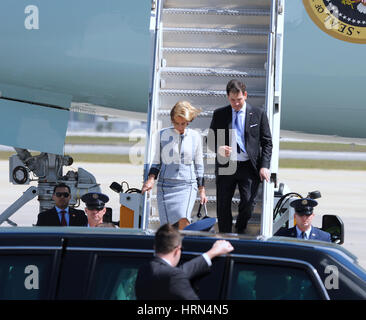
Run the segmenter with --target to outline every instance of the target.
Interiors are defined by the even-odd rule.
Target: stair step
[[[234,77],[238,78],[239,77],[265,77],[265,71],[262,69],[254,69],[256,68],[249,69],[245,69],[241,71],[240,70],[221,68],[186,68],[172,67],[162,68],[161,74],[163,75],[167,74],[168,75],[178,76],[182,75],[191,76],[211,76],[218,77],[216,76]]]
[[[242,79],[246,84],[248,92],[253,91],[265,90],[265,73],[264,69],[247,69],[242,71],[238,70],[221,68],[189,68],[170,67],[166,68],[163,68],[161,72],[161,88],[178,89],[194,89],[219,90],[225,88],[228,81],[233,78]]]
[[[203,97],[220,98],[225,100],[225,103],[220,105],[224,106],[228,104],[226,91],[222,90],[202,90],[182,89],[161,89],[160,92],[160,96],[181,97],[181,98],[186,97],[184,98],[191,97]],[[256,99],[256,98],[263,99],[265,98],[265,94],[262,90],[262,92],[249,91],[251,92],[248,92],[248,101]]]
[[[163,8],[163,14],[178,15],[182,14],[189,15],[218,15],[241,16],[270,16],[270,9],[255,9],[249,8],[251,9],[245,8],[240,9],[220,8],[212,8],[206,7],[208,8]]]
[[[207,195],[207,199],[208,199],[207,205],[212,204],[216,204],[217,200],[216,199],[216,195]],[[232,204],[234,205],[238,205],[240,201],[240,197],[238,193],[236,195],[235,193],[232,199]],[[261,203],[261,198],[262,192],[261,188],[262,184],[260,185],[260,189],[258,189],[258,193],[256,199],[256,204]],[[206,175],[209,177],[210,181],[209,179],[210,182],[215,180],[215,176],[214,174],[205,174],[205,178],[206,180]],[[155,193],[151,195],[151,200],[156,201],[157,201],[157,197]],[[198,202],[199,204],[200,199],[197,195],[196,202]]]
[[[163,28],[163,47],[185,47],[189,46],[193,47],[216,48],[233,48],[262,49],[266,49],[268,42],[268,27],[267,30],[255,28],[238,29],[224,28]]]
[[[171,27],[163,27],[163,31],[167,33],[182,34],[197,34],[201,35],[204,34],[211,35],[209,34],[220,35],[241,35],[262,36],[268,36],[269,30],[266,28],[240,28],[236,29],[230,28],[193,28]]]
[[[201,111],[201,113],[196,117],[211,118],[213,114],[213,111]],[[158,115],[162,117],[170,117],[170,110],[167,109],[163,110],[161,108],[158,112]]]
[[[164,4],[164,8],[203,8],[207,7],[214,8],[238,9],[242,8],[261,9],[266,9],[270,8],[271,4],[271,0],[229,0],[231,1],[225,0],[199,0],[201,1],[193,0],[165,0]]]
[[[168,8],[163,10],[163,27],[197,27],[216,28],[224,26],[227,28],[238,28],[249,27],[261,28],[269,30],[270,20],[270,11],[262,9],[248,9],[204,8]]]
[[[160,90],[160,95],[187,96],[209,96],[222,97],[226,97],[226,91],[222,90],[195,90],[175,89],[164,89]],[[265,93],[263,92],[248,92],[248,99],[251,97],[265,97]]]
[[[220,68],[235,69],[243,72],[245,69],[252,68],[263,69],[266,63],[267,51],[263,49],[242,49],[238,48],[234,49],[228,48],[208,48],[176,47],[164,47],[163,50],[164,67],[189,67],[212,68]]]
[[[216,196],[207,196],[208,200],[207,204],[216,204]],[[232,204],[239,204],[240,200],[239,198],[233,197],[232,202]],[[157,198],[156,195],[151,195],[151,200],[155,200],[155,202]],[[199,204],[200,199],[198,196],[196,199],[197,204],[198,202]]]
[[[227,101],[226,91],[218,90],[195,90],[173,89],[160,89],[160,105],[161,109],[170,109],[174,106],[177,101],[181,100],[185,100],[190,102],[196,107],[201,109],[205,109],[212,108],[211,110],[227,105],[228,105],[228,99]],[[248,103],[255,106],[263,106],[265,102],[265,92],[255,92],[251,91],[253,92],[248,92]]]
[[[209,111],[214,110],[217,108],[225,106],[229,104],[226,95],[186,95],[184,91],[181,92],[170,90],[169,94],[165,91],[160,97],[160,105],[161,109],[170,109],[179,101],[184,100],[190,102],[194,106],[202,110]],[[253,106],[264,107],[265,101],[265,96],[250,96],[247,101]],[[199,117],[193,121],[196,122],[204,117]],[[207,120],[208,114],[206,118]]]

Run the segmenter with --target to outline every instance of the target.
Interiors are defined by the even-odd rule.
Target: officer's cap
[[[296,213],[300,215],[311,215],[313,212],[313,207],[317,206],[318,205],[317,201],[314,200],[309,198],[301,198],[303,199],[299,199],[292,201],[290,205],[294,208]]]
[[[87,208],[91,210],[95,209],[100,210],[102,210],[107,202],[109,201],[109,197],[107,195],[100,193],[92,192],[94,193],[88,193],[83,195],[81,198],[82,201],[85,202]]]
[[[185,227],[184,230],[199,231],[208,231],[215,225],[216,221],[216,219],[214,218],[204,218],[204,219],[197,221]]]

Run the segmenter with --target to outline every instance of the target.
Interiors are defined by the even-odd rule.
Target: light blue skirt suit
[[[174,224],[182,218],[186,218],[191,222],[191,214],[197,195],[198,187],[203,186],[204,182],[203,176],[204,172],[202,142],[202,137],[200,133],[190,128],[186,128],[184,134],[180,135],[173,127],[163,129],[157,134],[155,148],[155,155],[148,174],[155,174],[155,179],[158,178],[157,191],[157,199],[160,222],[160,226],[166,223]]]

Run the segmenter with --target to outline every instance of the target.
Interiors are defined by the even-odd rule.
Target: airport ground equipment
[[[93,175],[80,167],[77,171],[70,170],[63,176],[63,166],[69,166],[73,163],[73,159],[69,156],[65,156],[46,153],[42,153],[33,156],[28,150],[24,149],[15,148],[17,153],[13,155],[9,158],[9,179],[12,184],[29,184],[32,182],[37,182],[37,186],[32,186],[25,191],[22,196],[6,209],[0,216],[0,224],[5,221],[9,220],[10,216],[26,203],[38,195],[39,207],[39,212],[52,208],[54,204],[52,197],[54,187],[59,183],[64,183],[70,187],[72,197],[70,201],[70,206],[78,207],[80,203],[80,199],[83,194],[90,192],[101,192],[99,185]]]
[[[142,228],[142,213],[143,197],[141,194],[141,190],[136,188],[129,188],[128,182],[124,181],[120,184],[114,181],[110,186],[111,189],[119,194],[120,198],[120,221],[116,224],[118,224],[120,228]],[[126,183],[127,188],[124,192],[123,187]]]

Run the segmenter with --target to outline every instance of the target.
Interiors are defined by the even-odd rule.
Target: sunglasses
[[[55,193],[56,197],[62,197],[62,195],[65,199],[66,198],[70,196],[70,193],[66,192],[57,192]]]

